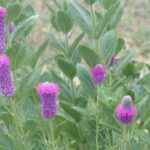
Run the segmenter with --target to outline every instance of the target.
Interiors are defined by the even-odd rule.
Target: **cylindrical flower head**
[[[2,7],[0,7],[0,53],[2,53],[6,51],[5,34],[5,18],[7,14],[7,9]]]
[[[9,34],[10,34],[14,31],[14,27],[15,27],[13,22],[10,22],[8,27],[9,29]]]
[[[103,68],[103,66],[99,64],[95,66],[91,69],[92,77],[92,79],[95,84],[100,84],[104,81],[106,74],[106,70],[104,66]]]
[[[10,63],[9,57],[8,57],[5,55],[0,55],[0,91],[1,91],[3,96],[9,97],[14,96],[15,92],[14,91],[14,84],[11,76]]]
[[[131,124],[134,117],[137,111],[136,108],[132,103],[132,98],[130,96],[126,96],[124,97],[123,98],[122,103],[117,106],[116,111],[117,117],[121,124],[126,125]]]
[[[40,83],[38,86],[37,91],[40,96],[41,100],[42,113],[42,117],[46,119],[50,119],[54,117],[57,113],[57,96],[59,89],[58,85],[53,83],[45,82],[44,83]]]
[[[113,55],[110,63],[110,67],[113,67],[116,63],[116,59],[115,55]]]

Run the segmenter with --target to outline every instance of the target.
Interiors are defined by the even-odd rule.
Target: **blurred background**
[[[117,31],[118,35],[124,38],[126,42],[126,49],[136,51],[138,56],[137,56],[136,60],[142,62],[150,63],[150,6],[150,0],[125,0],[123,1],[122,1],[124,6],[124,10],[121,22],[117,28],[118,32]],[[51,31],[50,22],[50,14],[48,11],[47,7],[45,6],[45,2],[49,4],[49,5],[53,5],[53,0],[27,0],[27,3],[32,5],[40,16],[40,18],[37,23],[36,26],[30,35],[30,39],[32,44],[37,46],[37,47],[44,41],[45,37],[43,33],[45,31]],[[82,0],[79,1],[82,2]]]

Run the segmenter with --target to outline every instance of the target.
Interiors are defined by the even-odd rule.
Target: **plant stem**
[[[99,87],[97,87],[97,95],[96,108],[96,150],[99,150],[99,116],[100,118],[99,114],[100,116],[99,105],[99,96],[98,95]]]
[[[51,139],[52,143],[51,141],[53,149],[54,150],[56,150],[56,145],[55,141],[54,132],[53,123],[51,119],[50,122],[50,129]]]
[[[127,126],[123,125],[123,129],[122,140],[122,150],[126,150],[126,127]]]
[[[70,54],[69,49],[68,36],[66,32],[65,37],[65,44],[67,52],[67,56],[69,56],[69,52]]]
[[[73,80],[71,80],[71,86],[73,99],[75,98],[75,91],[74,87]]]

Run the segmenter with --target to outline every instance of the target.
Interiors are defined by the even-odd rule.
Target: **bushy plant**
[[[49,24],[51,31],[44,32],[47,39],[36,51],[28,40],[28,36],[38,18],[32,7],[23,2],[8,1],[0,3],[2,6],[7,8],[8,12],[6,19],[6,53],[9,57],[14,80],[15,94],[13,97],[7,97],[1,96],[0,107],[0,118],[1,122],[0,131],[0,149],[6,150],[45,150],[49,149],[56,150],[115,150],[119,149],[134,150],[148,150],[150,147],[149,143],[150,139],[149,133],[150,131],[149,102],[150,96],[149,89],[150,65],[133,61],[136,54],[131,50],[127,50],[125,46],[125,40],[118,36],[117,26],[121,18],[123,10],[123,4],[118,0],[86,0],[82,2],[74,0],[52,0],[51,6],[47,0],[43,1],[49,12],[48,19],[50,18]],[[14,24],[14,30],[9,34],[8,25],[13,22]],[[48,41],[51,45],[51,51],[45,51],[45,55],[41,56],[48,45]]]

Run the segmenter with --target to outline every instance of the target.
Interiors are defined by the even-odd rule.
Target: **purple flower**
[[[106,74],[106,70],[104,66],[103,68],[103,66],[99,64],[95,66],[91,69],[92,77],[92,79],[95,84],[100,84],[104,81]]]
[[[37,91],[40,96],[41,100],[42,114],[43,118],[48,119],[50,119],[54,117],[57,113],[57,96],[59,89],[58,85],[53,83],[45,82],[44,83],[40,83],[37,88]]]
[[[3,96],[9,97],[14,96],[15,92],[14,91],[14,84],[12,80],[10,68],[10,62],[9,57],[8,57],[5,55],[0,55],[0,91],[2,92]]]
[[[0,7],[0,53],[2,53],[6,51],[5,36],[5,18],[7,14],[7,9],[2,7]]]
[[[126,125],[131,124],[134,117],[137,111],[136,108],[132,103],[132,98],[129,96],[124,96],[122,100],[122,103],[117,105],[116,111],[117,117],[121,124]]]
[[[117,56],[113,55],[110,63],[110,67],[113,67],[116,63],[116,57]]]
[[[15,22],[10,22],[9,25],[9,34],[11,34],[14,30],[14,26],[15,28],[14,23]]]

